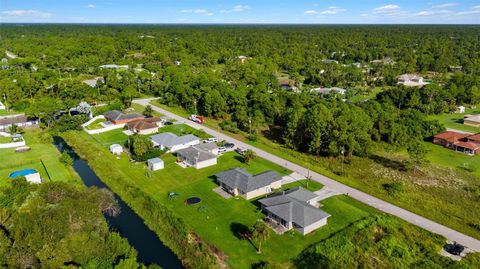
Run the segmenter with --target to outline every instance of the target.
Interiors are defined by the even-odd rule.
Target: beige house
[[[263,195],[273,192],[275,189],[279,189],[282,185],[281,177],[276,171],[268,171],[255,175],[248,173],[245,169],[239,168],[235,168],[225,171],[216,174],[217,181],[224,190],[234,196],[241,196],[248,200]]]
[[[153,134],[158,132],[159,127],[162,127],[162,120],[158,117],[153,117],[149,118],[141,119],[130,122],[127,123],[127,125],[128,129],[134,133],[145,135]]]

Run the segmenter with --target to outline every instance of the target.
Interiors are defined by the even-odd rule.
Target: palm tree
[[[258,242],[258,246],[257,253],[262,253],[261,248],[262,242],[266,241],[270,236],[270,231],[266,224],[261,220],[257,220],[257,222],[253,225],[251,233],[252,238],[256,241]]]

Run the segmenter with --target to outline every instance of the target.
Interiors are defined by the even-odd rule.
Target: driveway
[[[219,132],[181,117],[175,114],[149,103],[157,98],[143,99],[135,100],[132,102],[145,106],[150,104],[153,110],[170,117],[191,127],[197,129],[202,129],[207,133],[215,137],[220,141],[224,140],[233,143],[237,146],[252,150],[256,152],[258,156],[268,160],[274,163],[306,177],[305,175],[310,175],[311,179],[316,181],[322,184],[326,187],[337,192],[346,194],[355,199],[384,212],[398,217],[408,222],[423,228],[429,231],[443,236],[452,241],[455,241],[475,251],[480,251],[480,241],[472,237],[466,235],[416,214],[406,210],[368,194],[350,187],[306,168],[250,145]]]

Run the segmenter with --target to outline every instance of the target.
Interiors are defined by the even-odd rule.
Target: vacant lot
[[[469,114],[480,114],[480,110],[478,109],[467,109],[465,113],[454,113],[446,114],[434,115],[430,116],[431,119],[435,119],[444,124],[446,128],[450,128],[474,133],[480,132],[480,128],[466,125],[463,124],[463,121],[464,115]]]

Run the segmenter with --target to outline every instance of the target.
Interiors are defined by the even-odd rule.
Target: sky
[[[388,1],[372,0],[294,0],[288,1],[280,0],[175,0],[23,0],[0,0],[0,22],[47,23],[170,23],[174,24],[183,23],[189,24],[198,23],[224,24],[228,23],[277,24],[480,24],[480,0],[437,1],[421,0],[392,0]]]

